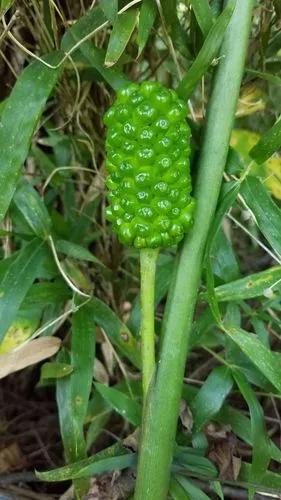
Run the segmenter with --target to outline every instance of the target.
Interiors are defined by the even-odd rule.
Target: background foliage
[[[1,221],[0,304],[0,366],[2,406],[0,420],[0,483],[7,493],[7,483],[25,482],[20,494],[28,496],[30,491],[56,499],[69,485],[59,481],[73,479],[77,494],[83,496],[93,475],[102,474],[90,486],[106,498],[120,490],[127,499],[133,490],[137,443],[135,430],[140,424],[141,406],[139,326],[140,317],[138,253],[117,243],[105,218],[104,113],[114,98],[114,92],[128,82],[155,79],[172,88],[187,102],[193,137],[192,165],[194,178],[213,70],[219,62],[216,58],[233,9],[232,1],[222,13],[222,1],[139,0],[128,3],[111,0],[68,2],[48,0],[1,1],[0,68],[2,83],[0,90],[0,212]],[[173,499],[233,498],[257,491],[276,495],[281,489],[280,413],[281,377],[280,339],[281,242],[281,159],[278,153],[281,145],[280,104],[281,73],[280,0],[257,1],[247,61],[217,213],[206,250],[205,269],[193,327],[192,346],[184,382],[170,494]],[[176,248],[160,253],[156,282],[156,329],[159,334]],[[36,475],[45,482],[34,483],[33,469],[55,469]],[[117,478],[112,471],[124,470]],[[13,472],[21,471],[15,480]]]

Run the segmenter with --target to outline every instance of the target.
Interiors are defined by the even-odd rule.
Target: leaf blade
[[[20,173],[20,169],[27,156],[33,134],[46,104],[48,98],[58,79],[60,72],[60,68],[54,69],[49,68],[39,61],[35,61],[24,69],[17,81],[7,101],[1,116],[0,139],[0,221],[3,219],[13,196]],[[58,51],[50,54],[45,57],[45,61],[53,65],[57,65],[62,58],[62,53]]]

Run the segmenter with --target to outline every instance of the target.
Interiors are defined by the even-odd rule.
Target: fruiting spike
[[[117,99],[105,115],[104,122],[108,128],[106,143],[108,176],[107,181],[109,205],[107,209],[107,217],[122,243],[139,248],[154,248],[171,246],[179,242],[192,224],[192,216],[194,208],[194,200],[190,197],[191,186],[189,158],[190,152],[190,130],[186,120],[186,108],[175,92],[164,87],[160,83],[147,81],[140,84],[131,84],[117,93]]]

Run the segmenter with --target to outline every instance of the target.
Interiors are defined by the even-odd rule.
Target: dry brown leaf
[[[4,473],[16,470],[18,468],[23,465],[23,457],[21,453],[20,449],[17,443],[14,442],[8,446],[7,446],[1,450],[0,451],[0,473]]]
[[[184,427],[190,432],[192,430],[193,424],[193,418],[192,413],[190,409],[187,405],[186,401],[182,400],[181,399],[180,408],[180,419],[183,426]]]
[[[17,350],[0,356],[0,378],[3,378],[12,373],[32,365],[52,356],[59,350],[61,341],[58,337],[44,337],[42,338],[36,339],[29,342]]]

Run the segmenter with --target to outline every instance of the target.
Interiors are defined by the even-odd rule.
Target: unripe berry
[[[174,91],[166,88],[156,82],[147,81],[140,84],[131,84],[118,92],[116,100],[103,119],[108,129],[106,143],[108,177],[107,182],[110,204],[107,210],[107,217],[122,243],[139,248],[153,248],[170,246],[178,243],[191,226],[194,207],[194,200],[190,197],[191,186],[189,158],[190,152],[190,130],[185,118],[186,114],[185,106]]]

